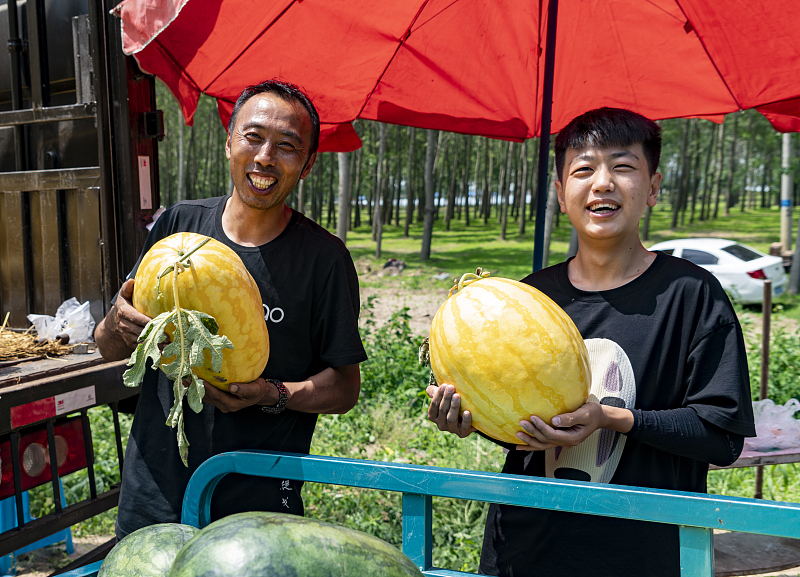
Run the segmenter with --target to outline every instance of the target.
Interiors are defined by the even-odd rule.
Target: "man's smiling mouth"
[[[266,191],[273,185],[278,181],[275,177],[267,176],[262,176],[253,174],[249,174],[248,179],[254,188],[262,191]]]

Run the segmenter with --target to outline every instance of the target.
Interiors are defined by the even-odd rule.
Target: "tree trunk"
[[[507,231],[509,196],[509,186],[512,151],[512,142],[508,141],[506,146],[504,162],[501,167],[501,172],[499,181],[500,207],[501,240],[506,240]]]
[[[415,128],[411,126],[408,130],[408,146],[407,157],[408,163],[406,181],[406,215],[403,236],[408,238],[410,226],[413,220],[415,205],[414,176],[415,142]]]
[[[297,187],[297,199],[296,208],[299,212],[304,213],[304,195],[306,184],[306,180],[300,180]]]
[[[490,199],[489,184],[489,179],[493,168],[489,151],[489,146],[488,139],[484,139],[483,160],[482,190],[481,211],[481,215],[484,224],[488,224]]]
[[[426,261],[430,259],[434,218],[434,169],[439,133],[435,130],[427,130],[427,134],[426,151],[424,173],[425,195],[425,206],[423,232],[421,254],[421,260]]]
[[[379,259],[382,255],[382,235],[383,229],[382,206],[383,189],[382,191],[384,161],[386,145],[386,140],[385,135],[387,126],[383,123],[379,123],[379,144],[378,157],[376,169],[374,201],[373,199],[374,211],[372,220],[373,224],[373,235],[376,245],[375,256]]]
[[[679,215],[683,208],[684,204],[684,200],[687,194],[689,163],[688,159],[689,155],[689,141],[691,133],[692,122],[686,118],[683,123],[680,165],[678,169],[677,181],[678,185],[672,200],[672,215],[670,229],[673,230],[677,227]]]
[[[334,181],[336,177],[332,165],[328,177],[328,184],[325,191],[327,199],[326,222],[326,227],[330,229],[332,226],[336,227],[335,202],[335,190],[339,187],[334,185]]]
[[[461,177],[460,190],[462,191],[463,199],[463,214],[466,215],[466,224],[469,224],[469,193],[470,189],[469,184],[469,172],[471,152],[471,144],[474,137],[468,136],[464,138],[464,151],[461,166]],[[459,221],[462,217],[462,211],[461,206],[459,203],[458,217]]]
[[[713,218],[716,219],[719,213],[719,206],[721,194],[724,158],[724,130],[725,126],[722,122],[718,127],[718,155],[716,164],[715,187]]]
[[[715,147],[718,133],[717,129],[712,127],[710,132],[703,178],[703,193],[701,201],[700,220],[702,221],[707,220],[710,216],[710,205],[712,192],[713,188],[712,183],[712,168],[714,164]]]
[[[521,173],[518,203],[519,203],[518,216],[518,234],[521,236],[525,234],[526,222],[526,200],[528,189],[528,140],[523,142],[520,155],[521,159]]]
[[[733,189],[734,185],[734,180],[736,169],[736,162],[737,158],[736,154],[737,140],[737,132],[738,114],[733,114],[732,135],[730,152],[728,181],[726,189],[724,208],[724,212],[725,216],[729,216],[731,207],[736,202],[737,196]]]
[[[345,243],[350,220],[351,194],[352,189],[351,172],[351,163],[350,154],[339,152],[337,156],[339,171],[339,199],[338,210],[337,231],[336,235]]]
[[[450,173],[446,208],[445,213],[445,227],[449,232],[451,224],[451,220],[454,218],[456,199],[458,168],[462,165],[457,160],[455,153],[456,149],[455,142],[451,148],[452,156],[448,164]]]
[[[548,190],[548,196],[545,213],[544,234],[544,241],[542,265],[544,267],[548,266],[550,246],[553,227],[555,216],[559,209],[557,195],[553,179],[550,179]]]
[[[185,126],[181,119],[178,124],[178,129],[177,133],[178,137],[177,166],[177,185],[175,199],[176,201],[185,200],[186,196],[185,167],[185,156],[184,152],[185,136]]]

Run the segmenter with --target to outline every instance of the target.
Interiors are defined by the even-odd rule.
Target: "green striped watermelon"
[[[120,540],[109,553],[100,568],[98,577],[164,577],[169,570],[178,552],[200,529],[191,526],[177,523],[161,523],[138,529]]]
[[[421,577],[422,574],[409,558],[393,546],[371,535],[337,525],[288,514],[263,512],[246,512],[229,516],[214,522],[203,529],[184,546],[178,554],[167,577],[334,577]]]

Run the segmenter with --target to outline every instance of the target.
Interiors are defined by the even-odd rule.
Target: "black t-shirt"
[[[223,232],[221,218],[228,196],[210,199],[182,202],[170,208],[157,220],[141,254],[160,239],[176,232],[195,232],[215,238],[232,248],[241,258],[260,288],[270,339],[270,357],[263,376],[288,381],[302,381],[324,369],[359,363],[367,359],[356,327],[360,305],[357,276],[349,252],[338,238],[296,211],[285,230],[273,241],[258,247],[243,247],[232,242]],[[278,415],[270,415],[253,406],[227,415],[207,404],[199,415],[185,406],[185,431],[190,444],[188,469],[179,459],[175,431],[164,424],[173,401],[172,386],[161,371],[149,370],[142,385],[126,452],[117,524],[118,537],[155,522],[179,522],[184,491],[192,472],[210,456],[229,450],[256,449],[308,453],[317,415],[287,410]],[[213,518],[248,510],[274,510],[302,514],[299,482],[229,475],[217,486],[212,503]]]
[[[641,276],[620,288],[598,292],[579,291],[568,281],[567,262],[539,271],[522,280],[547,294],[569,314],[584,338],[605,338],[616,342],[628,355],[636,381],[636,408],[647,411],[691,407],[704,420],[735,435],[752,436],[754,431],[745,348],[738,320],[722,288],[710,273],[684,260],[659,253],[653,263]],[[519,577],[591,575],[595,577],[658,576],[677,576],[680,570],[677,526],[535,509],[492,505],[487,522],[481,568],[484,573]],[[620,462],[610,483],[617,484],[705,493],[708,463],[669,453],[628,436]],[[545,477],[544,452],[513,451],[508,452],[503,472]]]

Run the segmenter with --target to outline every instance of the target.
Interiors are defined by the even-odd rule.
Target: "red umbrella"
[[[115,9],[122,19],[124,51],[135,56],[143,69],[160,77],[177,97],[190,124],[201,92],[217,98],[224,123],[234,100],[243,87],[269,77],[287,78],[307,90],[320,110],[324,131],[320,150],[348,150],[358,147],[358,140],[349,123],[358,118],[518,140],[540,134],[546,15],[546,2],[525,0],[308,0],[174,0],[170,1],[126,0]],[[576,114],[601,105],[630,107],[652,118],[711,116],[783,101],[784,107],[767,112],[782,115],[800,112],[800,14],[795,0],[560,0],[556,46],[552,128],[555,132]]]
[[[305,89],[318,107],[322,123],[321,151],[355,150],[361,143],[350,123],[357,118],[517,140],[557,131],[575,115],[599,106],[626,106],[654,119],[680,117],[715,116],[758,106],[778,128],[800,130],[800,11],[795,0],[581,0],[489,0],[159,0],[124,0],[115,11],[122,19],[123,50],[135,56],[143,70],[161,77],[178,99],[190,124],[201,92],[217,99],[223,123],[227,122],[233,102],[243,87],[273,76],[289,80]],[[536,235],[543,235],[544,194],[538,194]],[[534,269],[540,268],[542,245],[534,243]],[[546,163],[541,162],[538,190],[544,190]],[[546,158],[548,138],[542,138],[540,156]]]

